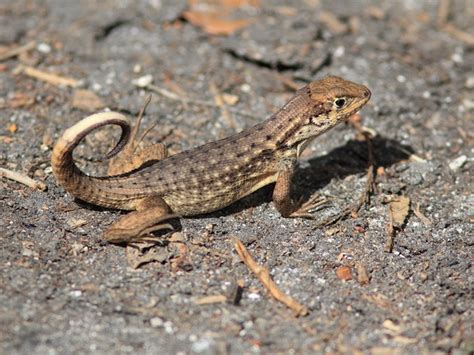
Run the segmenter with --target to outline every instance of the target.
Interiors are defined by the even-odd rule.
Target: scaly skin
[[[136,152],[135,129],[133,139],[129,141],[130,123],[125,116],[115,112],[101,113],[89,116],[67,130],[55,145],[52,156],[52,165],[55,178],[68,192],[77,198],[100,206],[126,210],[137,210],[118,221],[104,234],[110,242],[134,242],[142,240],[149,231],[163,227],[159,223],[177,215],[189,216],[211,212],[225,207],[264,186],[276,182],[273,197],[276,207],[284,217],[310,217],[308,210],[314,206],[314,201],[298,206],[293,203],[290,196],[290,186],[297,159],[310,141],[345,120],[367,103],[371,95],[370,90],[364,86],[334,76],[310,83],[299,90],[292,99],[266,121],[232,136],[168,157],[165,147],[159,144],[153,149]],[[94,178],[81,172],[73,162],[72,152],[82,139],[93,130],[110,124],[122,126],[122,136],[116,147],[109,155],[114,155],[125,146],[126,158],[116,160],[123,168],[109,170],[119,175]],[[134,162],[128,169],[125,163],[133,158]]]

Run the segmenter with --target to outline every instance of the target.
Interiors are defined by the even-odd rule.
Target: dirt
[[[33,49],[0,62],[0,165],[46,183],[48,190],[44,192],[1,178],[0,311],[0,348],[2,353],[230,353],[443,353],[466,354],[474,352],[472,266],[474,201],[472,191],[473,152],[474,52],[468,43],[437,26],[438,1],[298,1],[249,2],[229,12],[229,19],[248,19],[243,27],[215,36],[182,15],[189,7],[185,1],[47,1],[3,2],[0,6],[0,49],[4,52],[34,40]],[[151,73],[154,84],[181,97],[215,103],[215,97],[226,93],[232,106],[212,108],[154,95],[144,121],[145,127],[158,123],[144,141],[163,141],[173,153],[226,136],[264,120],[291,96],[295,87],[332,73],[369,86],[374,96],[361,113],[362,125],[372,130],[376,168],[375,191],[359,212],[326,227],[316,227],[319,221],[337,214],[358,199],[365,187],[368,157],[366,144],[349,125],[342,125],[317,139],[305,153],[295,178],[295,197],[318,193],[329,198],[329,204],[315,213],[315,220],[282,219],[271,202],[271,185],[223,210],[209,215],[183,219],[174,227],[181,230],[189,259],[187,263],[176,262],[184,248],[163,235],[163,243],[154,248],[155,260],[134,270],[128,261],[126,248],[105,243],[100,234],[122,214],[74,201],[55,181],[50,168],[51,149],[59,135],[72,124],[103,106],[135,117],[149,93],[131,82]],[[273,300],[237,256],[231,238],[239,238],[259,264],[266,266],[280,288],[310,310],[308,316],[296,318],[290,310]],[[110,128],[89,136],[76,152],[77,163],[90,174],[103,174],[106,163],[100,160],[119,133]],[[384,251],[390,222],[390,200],[407,196],[411,204],[403,224],[395,226],[392,252]],[[452,1],[449,22],[461,30],[472,33],[473,10],[462,0]],[[20,72],[19,64],[79,81],[77,87],[51,84]],[[199,303],[206,296],[229,295],[241,279],[244,285],[241,302]],[[92,104],[73,104],[77,89],[92,92]]]

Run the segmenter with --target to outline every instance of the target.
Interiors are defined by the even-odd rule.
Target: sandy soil
[[[0,232],[0,352],[5,354],[52,353],[293,353],[442,353],[465,354],[474,352],[473,327],[473,165],[474,51],[467,41],[437,26],[438,1],[290,1],[254,2],[229,11],[228,18],[242,20],[240,30],[226,18],[216,27],[228,35],[212,35],[213,28],[199,27],[192,17],[196,10],[183,1],[44,1],[5,1],[0,4],[0,55],[35,40],[30,49],[0,61],[0,167],[23,173],[48,186],[45,193],[6,179],[0,180],[1,227]],[[295,87],[330,73],[368,85],[374,96],[362,112],[362,124],[375,132],[372,143],[376,164],[375,192],[358,213],[324,228],[317,223],[353,204],[365,189],[368,158],[366,145],[349,125],[343,125],[321,137],[303,154],[295,181],[295,196],[325,195],[331,204],[315,213],[316,220],[281,219],[271,202],[271,185],[217,213],[179,221],[189,262],[177,263],[183,245],[163,236],[163,244],[153,248],[154,261],[134,270],[126,248],[105,243],[100,234],[122,213],[75,202],[53,179],[49,160],[54,142],[62,131],[90,113],[109,108],[135,117],[149,92],[136,87],[132,81],[151,74],[154,84],[182,98],[212,102],[225,94],[226,106],[213,108],[154,95],[143,124],[159,123],[146,138],[146,142],[163,141],[173,153],[226,136],[264,120],[291,96]],[[237,257],[231,237],[240,239],[259,263],[266,266],[281,289],[309,308],[309,316],[296,318],[290,310],[269,297],[264,288]],[[76,151],[77,163],[90,174],[104,174],[105,162],[98,162],[119,133],[108,128],[89,137]],[[392,252],[385,251],[391,207],[399,196],[410,198],[408,216],[396,229]],[[449,22],[459,30],[472,31],[473,11],[464,0],[451,3]],[[230,295],[238,282],[244,282],[241,302],[201,304],[204,296]],[[52,84],[34,77],[25,67],[55,74]],[[57,86],[58,76],[75,79]],[[368,283],[361,277],[366,270]]]

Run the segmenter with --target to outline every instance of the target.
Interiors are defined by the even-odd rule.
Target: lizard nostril
[[[363,95],[365,96],[363,97],[370,97],[371,95],[371,93],[369,89],[367,89],[365,90]]]

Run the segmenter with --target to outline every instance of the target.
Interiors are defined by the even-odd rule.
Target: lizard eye
[[[339,98],[334,101],[335,106],[340,109],[340,108],[344,107],[346,103],[346,99],[344,98]]]

